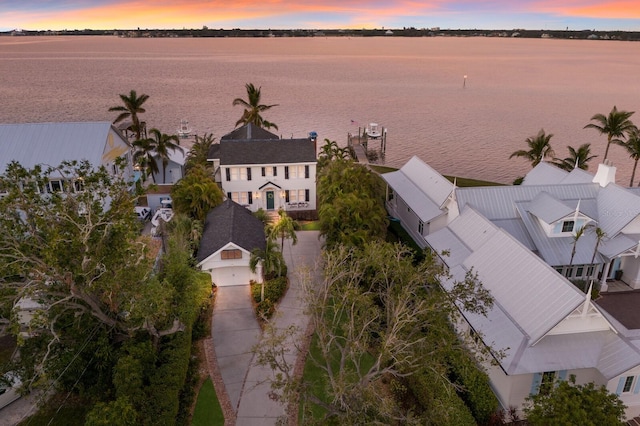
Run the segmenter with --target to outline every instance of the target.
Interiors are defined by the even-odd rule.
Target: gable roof
[[[249,123],[244,125],[221,137],[220,141],[227,140],[259,140],[280,139],[277,135],[272,133],[265,129],[259,127],[252,123]]]
[[[542,191],[535,196],[533,200],[529,204],[529,212],[543,221],[548,224],[551,224],[575,212],[575,210],[571,208],[561,201],[555,198],[546,192]]]
[[[427,222],[443,214],[442,206],[453,190],[453,184],[417,157],[413,156],[401,169],[393,172],[382,174],[381,176],[407,204],[412,210],[422,221]]]
[[[218,152],[221,165],[279,164],[304,163],[316,163],[316,150],[314,142],[307,138],[303,139],[234,140],[222,140],[219,145],[220,147]]]
[[[96,167],[102,164],[102,158],[110,133],[119,138],[123,144],[129,145],[116,128],[109,122],[64,122],[62,123],[40,123],[0,124],[0,173],[4,173],[8,164],[12,161],[16,161],[26,168],[32,168],[39,164],[51,166],[59,166],[63,161],[86,160]]]
[[[556,166],[545,161],[541,161],[531,170],[526,174],[521,184],[522,185],[547,185],[560,183],[569,174],[567,171],[563,170]]]
[[[248,210],[230,199],[227,199],[220,205],[211,210],[207,215],[197,257],[197,261],[201,262],[224,247],[229,243],[233,243],[249,252],[257,248],[264,249],[265,245],[265,236],[263,223],[258,219]]]

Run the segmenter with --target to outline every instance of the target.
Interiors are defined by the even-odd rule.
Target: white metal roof
[[[616,184],[611,183],[605,187],[600,189],[597,197],[598,219],[599,227],[611,238],[621,231],[625,226],[640,214],[640,196]]]
[[[453,184],[415,155],[400,169],[406,177],[410,180],[426,195],[436,204],[440,207],[442,206],[453,190]]]
[[[574,264],[572,265],[590,264],[596,244],[596,236],[592,229],[585,231],[575,245],[575,254],[572,262],[571,259],[571,254],[573,250],[574,242],[574,238],[570,236],[562,237],[549,237],[538,221],[527,211],[529,203],[517,203],[521,219],[538,252],[545,262],[553,266]],[[595,262],[604,262],[600,255],[596,253]]]
[[[541,161],[530,171],[526,175],[523,180],[522,185],[547,185],[559,183],[562,179],[566,178],[569,173],[561,169],[554,165],[544,161]]]
[[[547,224],[551,224],[575,212],[576,211],[561,201],[555,198],[545,191],[542,191],[537,194],[529,204],[529,212],[541,219]]]
[[[575,168],[558,183],[565,184],[589,183],[593,182],[594,175],[587,171],[579,168]]]
[[[405,174],[403,170],[399,170],[394,172],[382,174],[382,178],[387,182],[397,195],[401,197],[417,216],[424,222],[428,222],[444,213],[440,208],[440,205],[436,203],[424,193],[423,189],[418,186]]]
[[[521,201],[531,201],[539,192],[545,192],[569,205],[572,201],[596,199],[600,188],[598,184],[592,183],[588,184],[557,185],[513,186],[501,186],[479,187],[457,188],[456,196],[461,210],[466,204],[470,204],[484,216],[491,220],[510,219],[519,217],[514,203]]]
[[[12,124],[0,124],[0,173],[4,173],[8,164],[12,161],[16,161],[26,168],[32,168],[37,165],[57,166],[64,161],[85,160],[96,166],[101,164],[102,156],[110,133],[126,142],[110,122],[68,122],[66,123],[34,123]]]

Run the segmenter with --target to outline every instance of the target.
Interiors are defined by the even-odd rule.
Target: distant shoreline
[[[284,29],[280,30],[266,29],[211,29],[204,27],[200,29],[128,29],[94,30],[90,29],[80,30],[43,31],[17,30],[0,32],[0,36],[73,36],[77,35],[92,36],[112,36],[136,38],[187,38],[204,37],[223,38],[236,37],[259,38],[282,37],[506,37],[558,39],[640,41],[640,31],[616,31],[576,30],[530,30],[522,29],[500,30],[466,29],[441,29],[437,27],[417,29],[413,27],[393,29],[328,29],[322,30],[300,29]]]

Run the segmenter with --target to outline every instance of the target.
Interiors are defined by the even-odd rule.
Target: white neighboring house
[[[486,317],[472,314],[461,309],[460,332],[467,332],[493,349],[496,363],[487,366],[492,386],[503,408],[521,408],[528,395],[539,392],[542,384],[575,375],[577,383],[595,382],[618,394],[627,407],[626,416],[630,418],[640,415],[640,309],[640,242],[640,190],[624,188],[615,183],[615,167],[610,163],[600,164],[595,176],[578,168],[568,173],[544,162],[535,167],[520,186],[504,186],[457,188],[415,156],[398,171],[382,175],[388,186],[387,209],[400,222],[421,247],[429,247],[442,254],[441,259],[455,280],[462,280],[470,270],[475,273],[494,298],[494,305]],[[601,296],[595,301],[570,281],[602,288]],[[599,242],[594,231],[597,226],[606,235]],[[575,243],[575,232],[585,226],[586,231]],[[495,351],[504,351],[504,357],[499,357]],[[444,282],[445,289],[453,282]]]
[[[153,179],[156,184],[174,184],[184,176],[184,166],[186,158],[186,150],[178,145],[174,150],[168,149],[169,156],[169,160],[165,171],[163,167],[162,161],[158,155],[154,154],[153,156],[158,168],[158,172],[153,174]]]
[[[0,124],[0,174],[4,173],[8,164],[13,161],[17,161],[24,167],[29,169],[41,164],[45,170],[48,166],[57,167],[64,161],[76,161],[88,160],[94,167],[105,166],[111,175],[119,173],[116,167],[116,158],[123,157],[126,161],[126,165],[123,175],[126,180],[134,180],[134,173],[132,159],[132,147],[117,129],[109,122],[64,122],[60,123],[44,123]],[[53,174],[48,188],[44,188],[45,191],[55,191],[61,188],[61,182]]]
[[[259,263],[255,273],[251,272],[249,265],[251,253],[254,249],[265,249],[265,243],[264,224],[245,208],[231,200],[227,199],[220,205],[211,210],[207,215],[197,257],[198,267],[211,274],[212,283],[219,286],[247,285],[252,280],[256,282],[262,282],[262,269]]]
[[[281,139],[276,135],[249,123],[222,137],[219,144],[213,144],[209,152],[209,160],[213,163],[216,181],[221,185],[224,195],[254,212],[261,208],[267,211],[276,211],[281,208],[294,218],[313,218],[316,213],[316,140],[312,138],[296,139]]]

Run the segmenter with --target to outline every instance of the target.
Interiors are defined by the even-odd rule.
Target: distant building
[[[133,180],[135,176],[132,161],[132,147],[119,131],[109,122],[68,122],[66,123],[44,123],[0,124],[0,174],[4,173],[8,164],[14,160],[29,169],[39,165],[45,167],[56,167],[65,161],[87,161],[96,167],[104,166],[110,174],[117,174],[122,173],[126,180]],[[47,187],[41,189],[46,192],[61,191],[62,175],[58,181],[54,172]],[[126,161],[124,171],[120,171],[116,166],[116,159],[121,157]]]

